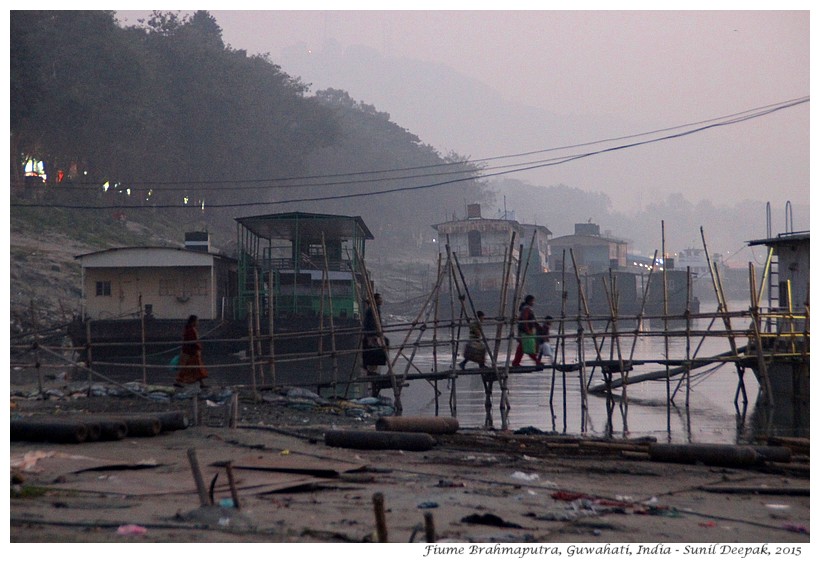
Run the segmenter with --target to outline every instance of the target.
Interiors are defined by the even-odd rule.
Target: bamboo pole
[[[457,380],[455,376],[455,369],[457,358],[457,344],[455,334],[455,297],[454,299],[455,291],[454,277],[452,271],[452,253],[449,241],[449,234],[446,238],[445,248],[447,257],[445,265],[449,286],[450,306],[451,311],[450,318],[450,343],[451,361],[450,366],[451,372],[449,382],[450,391],[449,402],[451,416],[457,417],[457,395],[456,391],[457,385]]]
[[[261,311],[259,270],[256,266],[254,269],[254,304],[253,309],[255,314],[254,321],[254,328],[253,333],[255,336],[251,341],[255,351],[255,357],[262,357],[261,346]],[[261,363],[253,368],[256,373],[257,369],[260,380],[260,384],[264,385],[264,371]]]
[[[33,298],[30,303],[30,313],[34,330],[34,343],[33,347],[35,355],[35,369],[37,374],[38,388],[38,392],[42,397],[44,393],[44,383],[41,368],[40,343],[39,328],[40,324],[37,318]],[[90,381],[89,382],[89,394],[91,386]],[[90,356],[90,344],[89,346],[89,358]],[[88,341],[90,342],[90,336]]]
[[[771,387],[769,383],[767,365],[764,357],[763,348],[763,342],[759,331],[758,320],[756,317],[757,308],[752,306],[752,322],[751,324],[755,341],[756,356],[758,364],[758,368],[761,374],[761,379],[764,383],[766,388],[765,392],[769,405],[773,405],[773,400]],[[750,288],[752,301],[755,302],[754,289],[754,273],[753,264],[749,263]]]
[[[254,400],[258,400],[256,374],[256,361],[254,335],[254,328],[253,316],[255,312],[254,306],[252,302],[247,302],[248,314],[248,323],[249,349],[251,362],[250,364],[252,380],[252,389]]]
[[[568,295],[566,288],[566,249],[562,249],[562,256],[561,287],[562,292],[561,299],[561,311],[559,325],[558,336],[560,339],[561,361],[562,365],[566,365],[566,310]],[[567,428],[567,391],[566,370],[561,370],[562,384],[562,404],[563,426],[562,432],[566,434]],[[555,372],[553,370],[553,383],[550,393],[550,403],[553,425],[553,431],[555,428],[555,420],[553,405],[552,405],[555,376]],[[556,342],[556,349],[558,349],[559,342]]]
[[[208,506],[211,504],[209,497],[200,468],[196,451],[193,447],[187,450],[187,454],[198,493],[200,501],[200,505],[203,507]]]
[[[377,335],[381,341],[385,356],[388,357],[388,352],[382,324],[379,312],[375,302],[373,286],[369,277],[363,257],[359,256],[357,251],[356,257],[365,283],[364,283],[367,299],[372,308],[377,329]],[[401,392],[401,386],[397,380],[391,364],[388,360],[386,365],[394,394],[394,405],[397,415],[402,415]]]
[[[141,336],[142,373],[142,381],[144,385],[147,384],[147,369],[146,340],[145,319],[143,301],[143,297],[141,292],[138,297],[138,302],[140,314]]]
[[[276,386],[275,346],[275,316],[276,312],[274,306],[274,295],[275,297],[273,268],[269,266],[268,271],[268,331],[270,339],[269,342],[269,365],[271,384],[275,389]]]
[[[90,398],[91,395],[91,390],[93,382],[92,357],[92,342],[91,338],[92,334],[91,325],[91,319],[87,318],[85,323],[86,335],[86,360],[88,375],[88,389],[87,393]],[[38,381],[41,395],[43,391],[43,386],[42,379],[40,378],[38,372]]]
[[[483,327],[479,326],[480,334],[484,348],[487,352],[491,362],[492,374],[482,374],[482,383],[484,387],[485,395],[485,428],[492,428],[492,394],[493,382],[499,378],[499,373],[497,359],[495,354],[495,350],[491,348],[484,332]],[[477,314],[462,270],[456,255],[454,253],[454,263],[463,285],[466,296],[472,312],[472,318],[477,319]]]
[[[661,224],[662,253],[664,264],[662,272],[663,288],[663,315],[664,337],[664,356],[669,358],[668,320],[668,293],[667,256],[665,246],[665,224],[662,219]],[[667,401],[666,409],[667,415],[667,434],[671,437],[671,408],[672,404],[671,393],[671,382],[669,370],[669,366],[667,364],[665,381]]]
[[[325,236],[324,230],[322,233],[322,244],[324,260],[324,267],[323,274],[326,280],[330,310],[329,320],[330,324],[331,343],[331,347],[333,371],[333,381],[334,397],[336,394],[336,389],[338,382],[338,367],[337,349],[336,334],[334,320],[334,311],[332,289],[332,285],[329,278],[329,266]]]
[[[692,295],[691,272],[691,268],[687,265],[687,280],[686,317],[686,332],[685,349],[686,369],[685,373],[686,387],[685,406],[687,422],[687,426],[691,438],[691,413],[690,409],[691,389],[691,323],[690,304]]]
[[[440,251],[437,258],[437,283],[435,287],[434,310],[434,317],[435,319],[433,335],[433,371],[438,372],[438,325],[441,285],[440,280],[442,279],[443,271],[441,262],[442,258]],[[438,417],[440,407],[439,400],[440,392],[438,388],[438,379],[433,381],[434,391],[435,413]]]
[[[373,501],[376,525],[377,538],[379,543],[388,543],[388,537],[385,514],[384,495],[378,492],[373,495]]]
[[[609,274],[610,276],[610,283],[611,289],[607,287],[606,280],[602,280],[610,309],[612,333],[610,337],[610,360],[613,360],[613,352],[617,351],[617,355],[621,376],[625,383],[620,400],[620,409],[623,425],[623,434],[627,435],[629,431],[627,419],[628,409],[628,372],[622,354],[617,321],[618,319],[618,312],[619,296],[617,290],[617,279],[610,268]],[[611,400],[611,387],[608,399]],[[608,378],[611,384],[611,372]]]
[[[234,478],[232,462],[228,461],[225,467],[232,499],[233,505],[236,510],[240,510],[240,504],[235,478]]]

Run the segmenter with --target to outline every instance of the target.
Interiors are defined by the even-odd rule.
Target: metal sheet
[[[292,454],[288,455],[276,454],[257,454],[231,461],[235,469],[259,470],[272,472],[295,473],[326,477],[334,477],[347,472],[361,470],[366,466],[362,464],[357,464],[333,460],[319,459]],[[224,466],[228,461],[214,462],[213,466]]]

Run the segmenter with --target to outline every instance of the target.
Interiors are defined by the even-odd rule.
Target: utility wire
[[[732,125],[767,115],[808,102],[810,97],[804,97],[785,102],[731,115],[720,121],[711,120],[694,123],[700,127],[668,135],[588,152],[516,164],[504,165],[482,170],[454,179],[426,184],[355,193],[296,198],[271,202],[226,203],[208,205],[207,208],[224,208],[311,202],[365,197],[440,187],[458,182],[471,181],[562,164],[589,157],[669,140],[681,138],[715,128]],[[11,207],[43,207],[67,209],[113,209],[123,207],[110,205],[100,206],[57,204],[38,204],[12,203]],[[161,204],[145,206],[128,206],[129,209],[192,208],[201,209],[199,204]],[[344,184],[351,182],[333,182],[325,184],[312,184],[284,186],[277,187],[311,187]],[[509,156],[492,158],[508,158],[558,150],[561,150],[557,148]],[[399,177],[394,179],[412,179],[430,176],[435,176],[440,174],[426,174],[415,176]],[[618,140],[647,136],[649,132],[613,139]],[[597,141],[571,147],[572,148],[603,143],[609,141]],[[685,126],[680,126],[657,131],[664,132],[679,129]],[[389,179],[381,178],[367,181],[385,181]],[[463,175],[466,171],[460,170],[454,173]],[[486,170],[504,170],[490,173]],[[252,189],[264,189],[263,185]],[[364,173],[358,174],[369,174],[377,172]],[[416,167],[420,169],[429,167]]]
[[[579,148],[651,135],[704,124],[736,118],[765,110],[780,109],[809,101],[808,96],[746,110],[732,114],[640,133],[563,146],[505,155],[409,167],[306,176],[259,179],[229,180],[212,180],[192,181],[186,180],[164,181],[130,181],[118,182],[118,185],[135,188],[143,185],[152,186],[167,186],[182,185],[179,189],[188,190],[191,186],[218,185],[213,188],[199,188],[199,192],[208,189],[224,190],[226,185],[239,184],[231,189],[258,189],[262,188],[323,186],[370,181],[383,181],[387,179],[404,179],[429,176],[435,174],[426,174],[380,178],[369,180],[351,180],[344,182],[314,183],[310,182],[272,186],[250,186],[241,184],[277,183],[282,182],[303,182],[307,180],[316,180],[399,173],[457,166],[471,166],[485,170],[482,163],[494,161],[518,158],[551,152]],[[78,182],[73,187],[99,189],[99,182]],[[464,169],[439,174],[467,173]]]

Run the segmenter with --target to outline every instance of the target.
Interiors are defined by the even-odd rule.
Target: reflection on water
[[[748,403],[744,405],[742,395],[738,395],[739,374],[734,364],[715,363],[692,371],[688,384],[678,376],[667,382],[666,378],[629,385],[626,391],[617,388],[612,414],[612,435],[616,437],[655,436],[659,441],[707,443],[734,443],[748,439],[753,433],[751,416],[759,388],[753,372],[748,368],[742,378]],[[544,431],[595,436],[607,436],[607,399],[600,395],[588,395],[588,411],[586,423],[582,420],[581,384],[578,372],[562,373],[549,369],[541,372],[511,375],[509,379],[509,401],[508,428],[513,431],[530,426]],[[440,381],[437,386],[424,380],[411,381],[401,394],[404,415],[451,416],[451,396],[455,403],[455,413],[462,427],[483,427],[486,417],[484,388],[479,375],[461,375],[454,382]],[[668,339],[646,336],[634,341],[634,359],[682,359],[687,357],[686,338]],[[711,337],[704,339],[691,339],[688,346],[688,357],[702,358],[727,352],[731,348],[726,338]],[[433,355],[430,348],[418,350],[413,365],[423,373],[433,371]],[[501,428],[500,391],[497,383],[493,388],[491,416],[495,428]],[[637,365],[629,376],[665,369],[661,364]],[[439,349],[437,369],[442,371],[448,367],[449,351]],[[621,338],[621,353],[628,358],[633,346],[634,337]],[[587,360],[596,358],[592,341],[584,346]],[[575,360],[575,347],[566,344],[567,364]],[[611,341],[607,340],[601,354],[602,358],[609,359]],[[592,386],[604,381],[599,370],[592,374]],[[396,365],[397,373],[403,373],[403,366]]]
[[[695,442],[734,443],[745,429],[739,425],[734,401],[738,377],[733,366],[727,365],[700,379],[693,378],[689,395],[689,407],[687,412],[685,387],[678,389],[673,401],[668,404],[666,381],[650,381],[629,385],[624,401],[620,393],[615,395],[616,404],[612,419],[613,435],[631,437],[654,435],[660,440],[668,437],[674,442]],[[581,387],[577,373],[568,373],[564,379],[561,373],[549,371],[511,375],[508,383],[509,403],[508,426],[512,431],[529,426],[545,431],[578,434],[583,429]],[[416,380],[401,392],[404,414],[431,416],[436,414],[449,416],[452,389],[445,381],[439,382],[437,391],[428,381]],[[479,375],[460,376],[454,383],[456,415],[462,427],[480,427],[484,425],[486,413],[484,389]],[[606,397],[598,395],[588,395],[587,435],[604,436],[607,432],[607,414]],[[501,394],[497,384],[493,388],[491,415],[496,429],[501,427],[500,403]],[[746,389],[751,402],[757,396],[758,386],[753,376],[746,376]],[[673,393],[677,384],[676,380],[672,385]],[[436,391],[439,395],[436,406]]]

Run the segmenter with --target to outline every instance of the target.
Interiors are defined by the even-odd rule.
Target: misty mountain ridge
[[[353,98],[373,105],[390,116],[390,120],[419,136],[424,143],[477,159],[568,145],[666,126],[670,123],[625,122],[608,115],[563,116],[505,99],[494,87],[458,72],[447,65],[385,55],[371,47],[353,46],[344,49],[331,39],[321,51],[310,51],[304,43],[284,50],[278,63],[291,75],[298,76],[315,91],[328,87],[344,89]],[[484,216],[495,216],[503,209],[516,212],[517,221],[546,225],[556,237],[573,233],[574,223],[595,222],[605,232],[630,241],[630,251],[650,255],[661,246],[663,220],[667,253],[702,245],[701,226],[712,252],[720,252],[738,262],[752,255],[743,249],[748,240],[766,237],[766,202],[729,200],[720,196],[720,186],[714,186],[715,201],[693,200],[685,188],[679,191],[660,185],[640,191],[633,205],[620,202],[622,191],[612,186],[622,180],[598,163],[618,159],[618,169],[626,176],[639,169],[648,177],[679,168],[689,171],[705,158],[702,148],[693,139],[674,140],[674,157],[661,157],[659,147],[651,146],[594,157],[547,169],[488,178],[487,186],[496,199],[482,207]],[[809,229],[809,206],[792,202],[794,230]],[[773,234],[785,231],[784,202],[774,201],[771,206]],[[463,218],[466,208],[445,211]],[[529,157],[533,159],[550,158],[550,152]]]

